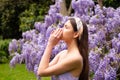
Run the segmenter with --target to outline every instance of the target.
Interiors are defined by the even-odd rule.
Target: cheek
[[[67,40],[65,39],[71,39],[73,36],[73,32],[68,30],[63,30],[63,39]]]

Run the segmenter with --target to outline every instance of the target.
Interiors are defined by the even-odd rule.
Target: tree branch
[[[71,1],[68,11],[68,15],[70,15],[72,10],[72,5],[71,7],[72,2],[73,1]]]
[[[97,1],[100,6],[102,10],[103,7],[103,0],[97,0]]]
[[[61,10],[60,8],[60,13],[64,15],[68,15],[67,11],[66,4],[65,0],[62,0],[61,4],[60,2]]]

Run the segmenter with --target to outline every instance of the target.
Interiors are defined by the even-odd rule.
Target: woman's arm
[[[49,67],[54,65],[57,64],[58,60],[59,60],[60,56],[66,52],[66,50],[62,50],[64,51],[59,52],[55,57],[49,64]]]
[[[42,70],[44,70],[49,67],[49,62],[52,50],[53,47],[49,45],[47,45],[47,46],[41,60],[38,68],[38,72],[36,73],[41,74]]]
[[[49,67],[54,65],[58,62],[60,55],[61,54],[57,54],[54,58],[49,64]]]
[[[74,55],[71,56],[67,58],[66,58],[58,63],[54,65],[50,66],[47,67],[43,69],[43,68],[39,70],[39,71],[38,75],[42,76],[46,76],[57,75],[70,71],[75,69],[79,67],[79,68],[83,67],[78,64],[81,64],[82,66],[82,59],[79,58],[81,57],[73,56]]]
[[[51,54],[53,48],[59,41],[62,34],[62,29],[58,29],[52,32],[48,41],[48,43],[46,47],[45,51],[40,62],[38,69],[38,74],[41,74],[42,71],[49,67],[49,63]]]

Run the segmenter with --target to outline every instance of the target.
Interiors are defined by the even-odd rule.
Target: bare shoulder
[[[63,62],[72,66],[78,66],[84,63],[81,62],[83,62],[82,57],[79,53],[77,54],[72,53],[74,54],[67,54],[67,50],[64,50],[58,53],[59,58],[60,56],[59,60],[60,62],[58,63],[63,63]]]
[[[69,61],[70,59],[72,63],[77,64],[75,65],[82,64],[83,63],[83,59],[81,55],[79,54],[73,55],[75,54],[71,54],[69,57]]]

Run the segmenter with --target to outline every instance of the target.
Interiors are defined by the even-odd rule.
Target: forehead
[[[70,20],[69,20],[65,22],[65,25],[72,26]]]

